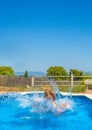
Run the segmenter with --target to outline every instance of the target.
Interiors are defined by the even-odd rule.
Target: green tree
[[[87,72],[82,75],[84,76],[92,76]]]
[[[47,72],[47,76],[67,76],[67,73],[65,69],[61,66],[52,66],[48,68]],[[59,78],[55,78],[53,79],[58,79],[59,80],[61,78],[57,77]]]
[[[14,69],[13,71],[12,67],[8,66],[0,66],[0,75],[9,75],[7,76],[12,75],[14,75]]]
[[[86,80],[88,78],[92,79],[91,75],[87,72],[83,74],[84,78],[83,76],[83,80]]]
[[[24,74],[24,77],[28,77],[28,71],[26,70]]]
[[[79,77],[79,76],[83,76],[83,71],[80,70],[76,70],[76,69],[70,69],[70,72],[72,72],[73,73],[73,76],[77,76],[74,78],[74,80],[81,80],[82,79],[82,77]],[[78,77],[77,77],[78,76]]]

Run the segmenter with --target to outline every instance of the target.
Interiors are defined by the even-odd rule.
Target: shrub
[[[86,88],[86,86],[79,85],[77,86],[73,86],[72,91],[73,92],[85,92]],[[59,86],[59,90],[65,92],[69,92],[70,91],[70,87],[68,86]]]
[[[74,86],[72,91],[75,92],[85,92],[86,88],[86,86]]]

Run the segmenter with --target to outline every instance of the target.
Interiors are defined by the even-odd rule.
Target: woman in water
[[[62,104],[62,102],[58,104],[59,103],[56,103],[55,99],[56,101],[56,96],[54,91],[53,90],[49,88],[45,88],[44,94],[44,98],[48,100],[51,100],[52,102],[53,107],[59,112],[63,112],[66,108],[67,110],[69,106],[70,105],[66,103],[68,102],[63,102]]]

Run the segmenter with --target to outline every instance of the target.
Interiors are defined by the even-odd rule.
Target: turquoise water
[[[67,100],[72,107],[62,112],[60,112],[58,113],[56,109],[53,109],[50,103],[51,102],[44,102],[43,94],[30,94],[22,95],[15,93],[6,93],[8,94],[0,95],[0,130],[92,130],[92,100],[89,99],[84,96],[72,96],[73,104],[71,104],[70,100]],[[65,98],[64,101],[66,100]],[[63,101],[62,99],[61,101]]]

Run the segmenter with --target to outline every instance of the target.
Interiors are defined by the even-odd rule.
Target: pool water
[[[44,105],[43,104],[43,98],[43,94],[39,94],[34,96],[34,94],[27,94],[23,95],[16,93],[6,93],[8,94],[4,94],[0,95],[0,130],[92,130],[92,100],[91,100],[84,96],[73,96],[72,99],[73,103],[74,103],[71,109],[64,111],[60,113],[56,113],[56,111],[51,111],[52,108],[44,111],[43,108],[41,109],[40,105]],[[35,99],[41,99],[42,104],[40,104],[38,101],[36,105],[35,103]],[[46,106],[43,107],[46,108]],[[41,97],[42,97],[42,98],[38,98]]]

